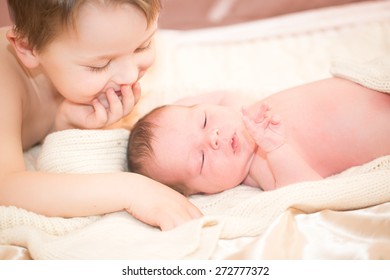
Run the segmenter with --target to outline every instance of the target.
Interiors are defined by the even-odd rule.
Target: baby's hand
[[[286,142],[285,130],[284,126],[279,115],[270,115],[270,106],[266,104],[261,103],[258,108],[244,109],[242,110],[243,116],[243,120],[246,127],[258,146],[267,153],[271,152],[282,146]]]
[[[152,181],[145,186],[139,189],[136,194],[132,194],[131,201],[127,204],[129,205],[126,209],[131,215],[147,224],[161,228],[161,230],[169,230],[174,228],[191,220],[202,217],[202,214],[199,209],[192,204],[188,199],[176,191],[155,181]]]
[[[132,110],[140,98],[141,90],[139,83],[135,83],[132,88],[128,85],[121,85],[121,94],[118,96],[116,92],[112,89],[107,90],[107,92],[98,97],[93,100],[91,105],[78,104],[65,100],[62,103],[57,116],[56,124],[57,130],[61,130],[65,128],[77,128],[96,129],[105,127],[113,124],[129,114]]]

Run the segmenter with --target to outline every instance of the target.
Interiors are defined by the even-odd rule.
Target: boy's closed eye
[[[111,60],[107,60],[109,61],[105,64],[101,66],[87,66],[88,69],[93,72],[101,72],[107,70],[111,62]]]
[[[149,41],[145,43],[141,46],[135,50],[135,53],[139,53],[147,50],[151,48],[152,42],[152,40],[149,40]]]
[[[102,72],[108,69],[109,66],[112,60],[113,59],[109,59],[105,64],[93,66],[91,65],[86,66],[88,69],[89,70],[93,72]],[[140,53],[147,50],[151,48],[152,43],[152,39],[151,39],[145,43],[141,46],[135,50],[135,53]]]

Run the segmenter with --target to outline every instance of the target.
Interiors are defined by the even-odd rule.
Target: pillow
[[[120,172],[127,171],[127,147],[129,131],[124,129],[102,130],[88,130],[72,129],[57,132],[50,134],[45,138],[38,156],[36,164],[36,169],[42,171],[58,173],[97,173]]]

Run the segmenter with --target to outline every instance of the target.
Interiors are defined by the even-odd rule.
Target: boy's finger
[[[142,90],[141,86],[139,82],[135,82],[137,83],[133,84],[132,91],[133,89],[134,100],[134,104],[137,104],[140,99]]]
[[[132,110],[134,106],[135,103],[133,93],[130,86],[128,85],[122,85],[121,88],[122,96],[123,116],[127,116]]]
[[[165,214],[165,216],[161,216],[160,218],[160,222],[159,227],[164,231],[172,229],[190,221],[194,219],[201,218],[202,216],[201,212],[195,214],[190,211],[189,212],[183,211],[174,211],[173,213],[169,214]]]
[[[165,218],[167,219],[162,219],[159,224],[158,226],[159,226],[162,231],[165,231],[173,229],[175,226],[175,224],[173,220],[171,219]]]
[[[111,124],[119,120],[123,117],[123,112],[122,103],[120,99],[112,88],[108,89],[106,94],[109,106],[109,117],[108,121],[110,125]]]
[[[94,99],[92,102],[92,105],[94,109],[94,116],[93,114],[94,119],[93,123],[94,123],[93,127],[88,126],[91,128],[96,128],[105,125],[108,119],[106,108],[104,106],[98,99]]]
[[[102,94],[97,97],[97,98],[101,105],[104,106],[104,107],[107,111],[109,108],[108,100],[107,99],[106,94]]]

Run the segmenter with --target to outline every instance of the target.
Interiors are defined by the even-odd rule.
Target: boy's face
[[[203,104],[191,107],[173,106],[163,109],[166,110],[156,117],[155,123],[160,127],[155,128],[155,139],[152,143],[154,151],[153,163],[148,165],[149,171],[154,178],[166,183],[182,183],[189,194],[200,193],[216,193],[236,186],[242,182],[247,176],[256,147],[255,143],[249,135],[242,121],[241,113],[230,108],[216,105]]]
[[[105,93],[111,87],[119,94],[121,85],[132,85],[141,78],[154,61],[154,48],[152,44],[152,39],[157,27],[156,21],[148,26],[144,14],[135,7],[128,4],[106,6],[94,4],[87,4],[79,10],[75,28],[71,27],[61,33],[38,54],[39,60],[46,74],[60,93],[67,99],[75,103],[90,104],[93,99]]]

